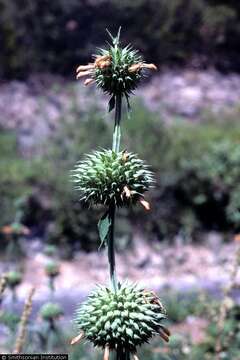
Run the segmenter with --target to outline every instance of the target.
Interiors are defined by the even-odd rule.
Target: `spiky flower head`
[[[168,330],[162,325],[162,320],[166,317],[165,310],[158,297],[152,292],[144,290],[139,285],[125,282],[115,291],[106,287],[98,286],[96,290],[91,293],[87,301],[80,306],[76,313],[75,321],[82,336],[92,342],[95,346],[112,350],[123,349],[132,353],[136,353],[136,348],[147,342],[155,335],[160,335],[163,339],[167,341],[170,334]]]
[[[58,263],[54,261],[53,261],[46,263],[45,270],[46,274],[50,277],[54,277],[58,276],[60,272],[60,268]]]
[[[95,60],[94,62],[87,65],[80,65],[77,69],[77,78],[81,78],[87,76],[87,78],[84,83],[86,86],[95,82],[99,88],[100,88],[111,97],[109,104],[110,110],[114,108],[115,104],[115,97],[118,95],[122,95],[126,97],[127,101],[131,93],[135,90],[143,76],[145,75],[144,70],[146,69],[157,70],[156,66],[153,64],[146,64],[143,60],[141,55],[129,45],[124,47],[121,46],[120,41],[120,28],[116,37],[114,37],[109,33],[111,38],[111,42],[106,49],[99,49],[98,54],[94,56]]]
[[[76,184],[76,189],[80,191],[81,195],[81,199],[90,205],[97,204],[109,205],[114,204],[119,207],[123,206],[127,206],[143,200],[144,194],[154,183],[153,174],[149,169],[147,165],[134,154],[123,151],[117,153],[112,150],[101,150],[85,156],[84,160],[79,162],[73,171],[73,180]]]
[[[59,304],[50,302],[43,305],[40,310],[40,314],[42,318],[43,319],[47,321],[52,321],[56,320],[61,316],[63,315],[63,310]]]
[[[20,272],[13,270],[11,271],[10,271],[6,274],[6,278],[7,284],[11,289],[13,289],[17,286],[22,282],[22,274]]]

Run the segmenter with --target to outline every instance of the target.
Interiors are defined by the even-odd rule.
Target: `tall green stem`
[[[121,116],[122,100],[122,96],[121,94],[117,94],[116,96],[116,100],[115,117],[115,124],[114,128],[113,139],[112,150],[116,152],[119,152],[120,148],[121,132],[120,126]]]
[[[110,229],[108,241],[108,258],[110,270],[110,277],[112,286],[114,291],[116,292],[117,290],[117,281],[115,263],[115,258],[114,239],[115,217],[115,204],[111,204],[109,208],[109,215],[111,224]]]
[[[110,223],[111,223],[108,241],[108,258],[110,269],[110,277],[112,286],[115,292],[117,291],[118,286],[116,273],[115,258],[114,238],[115,222],[115,216],[116,208],[115,204],[111,204],[109,207],[109,211]],[[117,94],[116,97],[115,120],[115,124],[114,128],[113,139],[112,150],[116,152],[119,152],[120,148],[120,141],[121,135],[120,126],[121,116],[122,98],[122,94]]]

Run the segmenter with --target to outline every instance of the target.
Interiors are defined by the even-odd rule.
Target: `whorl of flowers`
[[[77,342],[82,338],[88,339],[96,346],[105,349],[112,350],[123,349],[133,354],[136,354],[136,347],[148,342],[154,335],[160,335],[165,341],[169,340],[170,333],[162,324],[162,320],[166,317],[165,310],[158,297],[153,292],[142,289],[139,285],[125,282],[121,284],[116,292],[109,288],[100,286],[94,291],[90,295],[87,301],[81,305],[77,311],[75,321],[79,330],[80,334],[77,338],[73,339],[72,343]]]
[[[99,53],[95,57],[95,61],[87,65],[80,65],[77,69],[77,79],[84,77],[88,77],[83,84],[88,85],[94,83],[106,93],[111,96],[110,105],[110,109],[114,108],[115,104],[115,98],[116,94],[124,95],[128,101],[129,96],[136,88],[144,74],[143,70],[147,69],[154,70],[158,68],[153,64],[146,64],[143,60],[140,54],[129,45],[125,47],[121,47],[119,42],[120,30],[115,38],[110,33],[112,44],[108,44],[108,49],[99,49]]]
[[[134,204],[139,201],[146,207],[147,202],[143,200],[144,193],[152,186],[154,182],[152,172],[149,170],[147,165],[134,154],[123,151],[117,153],[111,150],[100,150],[86,156],[84,160],[78,163],[73,171],[73,180],[76,184],[76,189],[80,191],[81,195],[81,199],[90,205],[95,204],[100,204],[107,205],[114,204],[119,207],[126,205]]]

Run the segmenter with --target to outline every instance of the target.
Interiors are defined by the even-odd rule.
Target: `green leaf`
[[[100,236],[101,243],[99,247],[99,249],[101,248],[103,244],[106,244],[107,238],[110,230],[111,224],[111,220],[109,216],[109,212],[107,211],[101,218],[98,223],[99,236]]]

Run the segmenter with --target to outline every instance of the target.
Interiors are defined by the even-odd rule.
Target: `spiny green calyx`
[[[120,41],[120,30],[115,38],[109,33],[113,44],[108,44],[108,49],[99,49],[99,53],[95,57],[95,62],[87,65],[80,65],[77,69],[77,78],[89,76],[84,83],[86,85],[96,82],[97,86],[103,90],[106,93],[111,96],[111,99],[109,105],[111,111],[115,106],[116,95],[124,95],[128,101],[129,96],[136,88],[144,75],[143,70],[147,69],[154,70],[158,68],[153,64],[145,64],[140,54],[129,45],[121,48]]]
[[[43,305],[40,310],[40,314],[43,319],[47,321],[52,321],[57,320],[62,314],[63,316],[63,311],[60,305],[56,303],[52,303],[50,302]]]
[[[84,160],[79,162],[73,171],[73,181],[77,184],[76,189],[79,190],[82,196],[81,199],[90,205],[95,204],[100,204],[107,205],[114,204],[119,207],[126,205],[134,204],[138,201],[143,199],[144,193],[154,184],[153,173],[149,170],[147,165],[134,154],[124,151],[116,153],[112,150],[104,150],[102,151],[97,151],[86,156]]]
[[[132,353],[136,353],[136,348],[144,343],[149,341],[154,335],[160,335],[163,339],[167,341],[170,334],[168,330],[162,324],[162,320],[166,317],[165,310],[158,297],[152,292],[144,290],[139,285],[126,282],[118,287],[116,292],[109,288],[100,286],[91,294],[86,302],[81,305],[77,311],[75,321],[81,334],[87,339],[91,341],[95,346],[112,350],[123,349]]]

